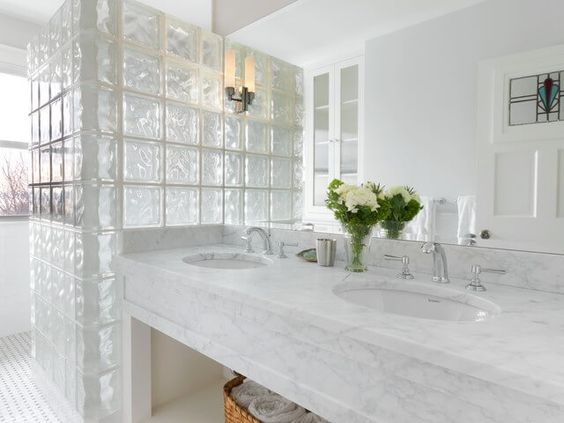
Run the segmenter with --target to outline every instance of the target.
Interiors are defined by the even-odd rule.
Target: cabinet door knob
[[[491,234],[490,230],[486,229],[485,229],[480,232],[480,238],[482,239],[486,239],[486,240],[491,238]]]

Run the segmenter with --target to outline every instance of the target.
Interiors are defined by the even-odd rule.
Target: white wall
[[[31,326],[30,317],[31,313],[30,286],[29,278],[30,274],[29,257],[29,247],[28,222],[26,221],[4,222],[0,221],[0,337],[16,333],[30,330]]]
[[[564,43],[562,24],[564,16],[564,2],[560,0],[490,0],[478,5],[366,42],[366,120],[365,133],[367,146],[364,159],[367,179],[379,180],[386,184],[413,184],[421,194],[455,199],[458,194],[466,194],[475,192],[475,121],[477,65],[480,60]]]

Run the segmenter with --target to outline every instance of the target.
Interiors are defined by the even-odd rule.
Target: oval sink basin
[[[483,321],[500,313],[500,308],[494,303],[471,294],[461,293],[455,290],[438,287],[420,285],[406,282],[404,286],[395,286],[399,284],[384,284],[376,286],[354,287],[339,287],[335,290],[335,294],[346,301],[382,312],[425,319],[452,321]]]
[[[188,256],[182,259],[184,262],[190,265],[204,268],[227,269],[250,269],[263,267],[272,263],[272,261],[266,258],[247,254],[229,253],[204,253]]]

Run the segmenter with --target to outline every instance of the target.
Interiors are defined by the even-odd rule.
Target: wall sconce
[[[244,74],[245,76],[243,85],[238,91],[236,88],[235,74],[236,70],[236,58],[234,49],[231,49],[226,52],[225,65],[225,89],[226,95],[229,101],[238,102],[237,113],[243,113],[248,111],[248,106],[253,104],[255,96],[255,60],[251,55],[245,58]]]

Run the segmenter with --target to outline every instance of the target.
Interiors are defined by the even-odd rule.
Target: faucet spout
[[[433,258],[433,274],[432,281],[439,283],[449,283],[448,264],[446,254],[444,248],[441,244],[434,242],[425,242],[421,247],[422,252],[426,254],[432,254]]]
[[[247,241],[247,252],[253,251],[250,246],[253,233],[257,232],[262,239],[264,248],[263,254],[268,255],[273,255],[273,253],[271,245],[270,236],[263,228],[257,227],[250,227],[245,230],[245,236],[242,238]]]

